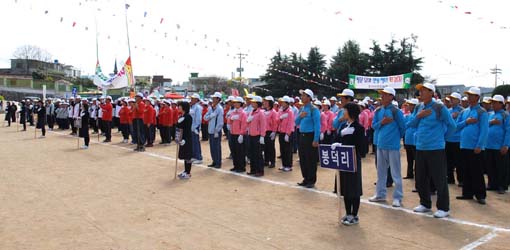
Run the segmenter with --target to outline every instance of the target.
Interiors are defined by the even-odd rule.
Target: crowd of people
[[[403,200],[402,179],[415,179],[415,191],[419,194],[420,202],[413,210],[418,213],[429,213],[432,208],[431,195],[437,194],[437,210],[433,217],[442,218],[450,215],[449,184],[458,184],[462,189],[462,195],[455,198],[461,200],[475,200],[480,204],[486,204],[486,191],[491,190],[503,194],[507,191],[510,181],[510,167],[508,157],[508,147],[510,143],[510,122],[507,111],[510,107],[506,99],[499,94],[485,99],[480,103],[480,89],[474,86],[464,93],[453,93],[441,99],[437,97],[434,84],[418,84],[415,97],[397,104],[395,90],[390,87],[379,90],[380,98],[373,100],[369,96],[356,100],[354,90],[346,89],[331,98],[317,98],[311,89],[301,90],[299,97],[284,96],[279,98],[250,95],[222,100],[222,93],[216,92],[207,100],[194,93],[188,99],[178,101],[147,98],[140,92],[133,98],[119,98],[114,102],[110,96],[88,99],[77,96],[68,100],[22,101],[20,110],[12,103],[7,103],[5,120],[16,122],[17,113],[25,131],[27,122],[35,123],[45,137],[45,125],[52,131],[56,123],[60,130],[72,129],[70,134],[85,138],[83,149],[89,148],[90,132],[104,136],[104,143],[111,142],[113,128],[117,128],[122,135],[122,142],[136,145],[134,151],[143,152],[148,147],[153,147],[159,129],[160,145],[170,145],[174,140],[179,149],[178,157],[186,162],[184,171],[177,176],[182,179],[190,179],[192,164],[203,164],[201,141],[209,141],[211,161],[208,167],[222,168],[222,150],[221,141],[225,133],[233,166],[231,171],[259,177],[264,176],[265,167],[276,168],[277,158],[281,159],[279,170],[287,173],[294,169],[294,154],[298,154],[302,180],[298,185],[307,188],[314,188],[317,178],[317,168],[319,160],[318,145],[323,144],[330,145],[333,149],[342,145],[355,145],[357,164],[356,172],[341,172],[339,181],[340,193],[344,198],[346,214],[340,221],[347,226],[359,223],[358,211],[362,194],[362,172],[361,159],[370,153],[370,145],[375,158],[377,173],[376,192],[368,201],[382,202],[387,200],[387,188],[393,186],[392,206],[401,207]],[[406,176],[401,176],[401,145],[405,148],[407,163]],[[279,145],[279,157],[276,156],[276,140]],[[486,186],[484,174],[488,176],[488,182]]]

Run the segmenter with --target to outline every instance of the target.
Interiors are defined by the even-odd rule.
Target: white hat
[[[191,97],[192,99],[196,99],[200,100],[200,95],[196,93],[192,94]]]
[[[233,96],[228,96],[227,100],[226,101],[226,102],[230,102],[234,100],[236,98]]]
[[[143,98],[144,97],[143,93],[140,92],[136,94],[136,97],[140,97]]]
[[[417,98],[413,98],[409,100],[407,100],[407,103],[415,105],[418,105],[419,104],[419,100]]]
[[[476,95],[480,96],[481,92],[479,88],[477,87],[473,87],[469,88],[469,90],[464,92],[466,94]]]
[[[366,107],[367,105],[367,103],[363,101],[359,102],[359,105],[363,107]]]
[[[304,93],[309,96],[309,97],[313,99],[314,95],[313,91],[309,89],[304,89],[306,90],[299,90],[299,93],[302,94]]]
[[[106,99],[112,100],[112,97],[111,96],[107,96]]]
[[[271,96],[267,96],[263,99],[269,101],[273,101],[274,103],[274,98]]]
[[[262,97],[258,96],[252,96],[251,101],[252,102],[260,102],[261,104],[262,100]]]
[[[322,103],[322,105],[326,105],[331,107],[331,102],[328,100],[324,100]]]
[[[248,94],[246,97],[246,98],[251,99],[255,96],[251,94]]]
[[[279,99],[280,101],[290,103],[294,101],[294,99],[287,96],[285,96]]]
[[[93,98],[92,101],[97,101],[97,98]]]
[[[316,105],[321,106],[322,104],[320,100],[316,100],[315,102],[314,100],[314,105]]]
[[[81,97],[82,96],[78,95],[77,94],[76,99],[81,99]]]
[[[233,97],[232,102],[234,102],[243,103],[244,101],[245,100],[241,97],[240,96],[236,97]]]
[[[463,99],[462,98],[460,94],[456,92],[454,92],[449,95],[450,98],[454,98],[459,100]]]
[[[422,90],[420,89],[424,88],[428,89],[434,92],[436,91],[434,90],[436,90],[434,85],[430,83],[426,83],[422,84],[417,84],[416,87],[417,90]]]
[[[464,96],[464,98],[463,96],[461,100],[463,101],[467,101],[467,97]]]
[[[505,100],[503,96],[501,95],[494,95],[491,100],[493,101],[502,102],[500,103],[505,103]]]
[[[289,103],[294,103],[295,101],[295,99],[291,97],[289,97]]]
[[[333,101],[337,101],[337,98],[333,96],[328,100]]]
[[[342,93],[336,95],[338,96],[345,97],[347,96],[354,97],[354,92],[350,89],[347,88],[343,90]]]
[[[132,98],[131,98],[126,101],[128,102],[134,102],[136,101]]]
[[[483,98],[482,102],[488,104],[492,103],[491,102],[491,97],[483,97]]]
[[[215,98],[214,97],[222,99],[220,98],[222,98],[222,94],[219,92],[215,92],[212,96],[211,94],[211,98]]]
[[[379,94],[384,93],[390,94],[394,96],[395,96],[396,93],[394,88],[390,87],[386,87],[382,90],[378,90],[378,93],[381,93]]]
[[[398,106],[398,102],[394,100],[392,101],[392,105],[396,106],[397,108]]]

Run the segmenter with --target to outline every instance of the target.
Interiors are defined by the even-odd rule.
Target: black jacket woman
[[[191,126],[192,128],[192,118],[189,113],[190,109],[190,104],[187,102],[179,102],[178,105],[179,112],[181,113],[176,126],[177,129],[176,134],[180,135],[175,137],[177,142],[180,145],[178,158],[185,161],[185,171],[179,174],[179,179],[187,179],[191,178],[191,172],[190,174],[192,164],[191,160],[192,156],[192,145],[191,141],[192,133]]]
[[[340,193],[344,198],[346,214],[341,221],[343,225],[351,225],[359,223],[358,212],[360,204],[360,198],[362,195],[362,175],[361,156],[365,150],[364,141],[365,131],[363,126],[359,124],[359,119],[360,109],[358,105],[354,103],[349,103],[344,106],[344,116],[348,121],[340,128],[340,132],[337,136],[335,143],[331,146],[334,147],[340,145],[350,145],[355,146],[356,160],[357,168],[355,172],[340,172]]]
[[[36,129],[41,129],[42,133],[42,136],[39,138],[45,138],[45,134],[46,132],[45,128],[46,122],[46,108],[45,108],[43,103],[42,100],[39,100],[34,108],[37,115],[37,120]]]
[[[21,101],[20,116],[20,124],[24,125],[23,126],[23,131],[26,131],[27,113],[27,107],[25,103],[25,101]]]
[[[84,146],[82,146],[82,149],[88,149],[89,144],[90,140],[89,131],[89,121],[90,119],[89,106],[86,102],[81,106],[80,115],[81,122],[81,126],[79,129],[79,137],[84,138]]]

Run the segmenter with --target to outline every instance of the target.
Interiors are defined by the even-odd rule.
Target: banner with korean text
[[[406,89],[410,88],[411,83],[412,73],[408,73],[406,74],[387,76],[374,77],[368,76],[362,76],[349,74],[349,88],[352,89],[375,89],[373,90],[383,89],[386,87],[391,87],[395,89]]]

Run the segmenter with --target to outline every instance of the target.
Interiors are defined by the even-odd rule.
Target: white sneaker
[[[80,147],[83,149],[88,149],[90,147],[83,145],[85,146]]]
[[[449,215],[449,211],[447,211],[439,210],[435,212],[434,215],[435,218],[441,218],[448,217]]]
[[[370,202],[382,202],[387,200],[383,197],[379,197],[375,195],[370,198],[369,199]]]
[[[394,201],[393,199],[392,206],[393,207],[401,207],[401,201],[397,199],[395,199]]]
[[[194,160],[192,163],[196,165],[201,164],[203,164],[203,161],[201,160]]]
[[[183,172],[177,176],[181,179],[187,179],[191,178],[191,174],[187,174],[186,172]]]
[[[413,211],[417,213],[427,213],[431,211],[431,209],[424,206],[420,204],[420,205],[414,208]]]

